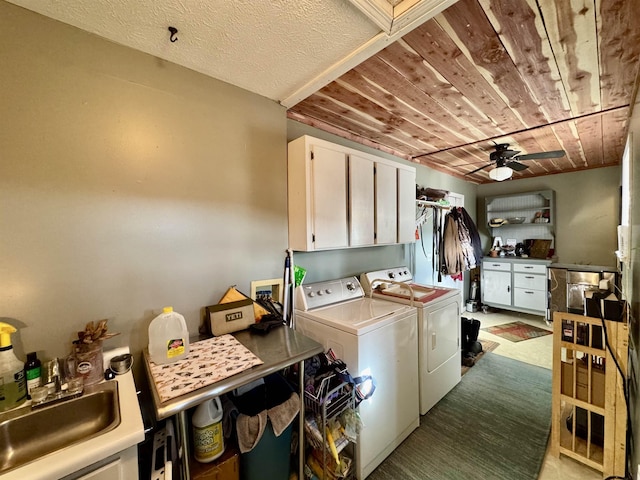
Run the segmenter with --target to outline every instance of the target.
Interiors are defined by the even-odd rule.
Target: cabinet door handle
[[[510,292],[510,286],[507,286],[507,292]]]

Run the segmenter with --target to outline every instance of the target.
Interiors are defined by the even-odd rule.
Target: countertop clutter
[[[111,382],[117,382],[118,388],[120,415],[120,424],[111,431],[44,456],[37,460],[0,476],[4,480],[49,480],[53,478],[76,478],[74,474],[91,471],[94,464],[98,464],[95,468],[103,468],[114,462],[126,462],[137,470],[137,444],[145,440],[144,429],[133,376],[129,370],[126,374],[118,375]]]

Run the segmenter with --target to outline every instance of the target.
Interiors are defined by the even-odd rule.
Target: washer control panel
[[[295,308],[301,310],[310,310],[358,298],[364,297],[364,292],[360,283],[356,276],[333,280],[301,285],[296,288],[296,301]]]

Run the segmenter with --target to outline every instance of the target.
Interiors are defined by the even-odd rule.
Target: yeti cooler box
[[[255,322],[253,303],[252,299],[247,299],[205,307],[209,321],[212,334],[218,336],[246,329]]]

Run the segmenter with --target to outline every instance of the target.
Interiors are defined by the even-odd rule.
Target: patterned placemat
[[[515,342],[531,339],[546,335],[552,334],[552,331],[525,323],[520,321],[510,323],[482,328],[482,330],[510,341]]]
[[[192,343],[187,357],[175,363],[161,365],[150,362],[151,374],[161,401],[163,402],[217,382],[255,366],[264,363],[260,359],[230,334],[224,335],[201,341]]]

